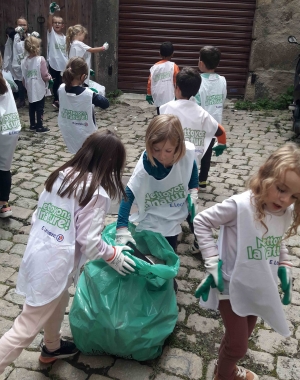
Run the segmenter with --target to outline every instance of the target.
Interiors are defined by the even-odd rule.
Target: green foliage
[[[290,86],[285,93],[281,94],[277,98],[273,100],[268,98],[264,98],[258,99],[255,102],[239,100],[235,103],[235,108],[239,110],[259,111],[264,110],[274,110],[272,109],[282,110],[287,109],[289,105],[293,102],[293,92],[294,90],[292,86]]]
[[[108,93],[107,94],[106,96],[110,103],[111,104],[115,104],[119,102],[117,98],[123,94],[124,93],[120,90],[118,89],[113,91],[112,91]]]

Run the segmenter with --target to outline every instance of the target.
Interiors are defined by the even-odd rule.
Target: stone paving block
[[[49,373],[50,375],[55,376],[60,380],[84,380],[88,379],[89,374],[88,376],[85,372],[74,367],[70,364],[64,361],[60,360],[57,360],[52,367],[51,371]]]
[[[291,358],[280,356],[279,355],[277,362],[277,372],[279,379],[284,380],[299,380],[300,366],[300,360],[298,359]]]
[[[139,362],[131,360],[117,359],[113,367],[109,369],[108,374],[110,377],[114,377],[120,380],[149,380],[149,377],[153,372],[152,368],[145,365],[141,365]]]
[[[69,316],[67,315],[65,315],[62,323],[61,332],[62,337],[68,339],[68,340],[72,340],[73,338],[72,333],[70,327],[69,320]]]
[[[7,367],[6,367],[3,373],[3,374],[0,375],[0,380],[6,380],[11,372],[13,371],[13,368],[9,366]]]
[[[11,254],[16,253],[14,254],[20,255],[22,256],[25,251],[26,247],[26,245],[24,244],[15,244],[10,250],[10,252]]]
[[[112,356],[106,356],[108,355],[100,356],[86,356],[82,354],[81,353],[78,359],[78,363],[81,363],[86,366],[90,368],[95,369],[110,367],[112,366],[115,360]]]
[[[15,288],[16,284],[18,275],[18,272],[14,271],[14,273],[10,276],[9,277],[6,281],[6,284],[10,286],[14,286]],[[1,275],[1,267],[0,269],[0,277]],[[7,268],[10,269],[12,268]]]
[[[10,320],[2,317],[0,315],[0,334],[1,336],[11,328],[13,324],[13,321]]]
[[[30,210],[30,209],[17,206],[14,206],[13,209],[13,213],[14,217],[18,218],[19,219],[26,219],[32,214],[32,210]]]
[[[19,235],[14,235],[13,238],[13,242],[16,243],[27,244],[28,240],[28,236],[24,234],[17,234]]]
[[[298,341],[295,339],[290,337],[287,339],[277,333],[273,331],[263,330],[263,329],[258,331],[257,335],[257,339],[255,339],[256,346],[260,349],[272,354],[276,354],[278,352],[285,352],[291,355],[297,354],[297,349]]]
[[[12,231],[15,230],[20,230],[21,227],[23,227],[23,224],[20,222],[12,218],[1,219],[0,217],[0,228],[6,230]]]
[[[188,306],[194,303],[198,303],[197,299],[192,295],[187,293],[184,293],[180,291],[178,291],[177,295],[176,293],[177,303],[180,305]]]
[[[14,363],[15,367],[20,368],[24,368],[35,371],[48,369],[46,368],[49,367],[49,364],[44,364],[39,361],[40,353],[41,352],[35,352],[24,350],[23,350],[19,357],[14,361]]]
[[[19,255],[13,254],[1,253],[0,256],[0,265],[7,267],[18,268],[21,262],[21,258]],[[1,243],[0,241],[0,245],[1,247]]]
[[[97,375],[93,374],[89,379],[90,380],[108,380],[112,378],[105,377],[107,376]]]
[[[39,372],[31,371],[21,368],[17,368],[13,370],[7,380],[45,380],[50,379],[47,377],[43,374]]]
[[[271,355],[267,353],[255,351],[254,350],[248,349],[247,353],[248,357],[252,359],[254,362],[262,365],[267,368],[270,372],[273,371],[274,367],[274,357]]]
[[[29,235],[31,229],[31,225],[27,225],[29,226],[24,226],[19,229],[20,234],[21,233],[25,233],[23,234]]]
[[[159,375],[155,377],[155,380],[182,380],[182,378],[172,375],[169,375],[164,373],[160,373]]]
[[[191,314],[188,318],[187,322],[187,326],[195,331],[203,333],[208,333],[217,328],[219,328],[219,323],[218,321],[211,318],[207,318],[199,315],[197,314]]]
[[[8,279],[15,273],[15,269],[7,267],[1,267],[0,265],[0,280],[1,282],[5,282]]]
[[[191,291],[193,287],[193,284],[188,282],[189,281],[183,280],[179,280],[179,279],[177,280],[178,288],[181,291]]]
[[[10,232],[3,229],[0,229],[0,241],[3,240],[10,240],[13,236],[14,235]]]
[[[163,352],[163,354],[159,361],[159,365],[165,370],[171,373],[176,375],[185,376],[191,380],[199,380],[202,376],[202,365],[203,367],[202,358],[192,353],[183,350],[178,348],[174,348],[166,347]]]
[[[7,293],[4,298],[5,300],[21,306],[24,304],[25,298],[24,296],[20,295],[15,292],[15,288],[11,288]]]
[[[26,209],[34,210],[37,205],[37,200],[29,198],[23,198],[21,197],[16,200],[15,205],[22,207]],[[15,206],[14,208],[14,215],[18,215],[16,214],[15,213]]]
[[[4,240],[0,240],[0,251],[9,251],[13,245],[14,244],[10,241]],[[1,258],[1,254],[0,256]]]
[[[18,306],[19,305],[14,304],[2,299],[0,299],[0,316],[6,318],[12,318],[12,319],[17,317],[21,311]]]
[[[0,284],[0,297],[3,297],[7,292],[9,288],[10,287],[2,284]]]

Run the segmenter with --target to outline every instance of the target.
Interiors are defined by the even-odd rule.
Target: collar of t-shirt
[[[165,178],[170,172],[172,168],[172,166],[166,167],[157,160],[158,159],[153,158],[156,165],[157,166],[152,166],[151,162],[149,161],[147,156],[147,152],[145,150],[143,157],[143,165],[146,172],[157,180],[160,180]]]

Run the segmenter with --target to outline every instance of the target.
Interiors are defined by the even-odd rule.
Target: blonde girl
[[[216,365],[214,380],[258,380],[258,376],[253,372],[235,364],[247,353],[249,338],[255,326],[257,317],[261,318],[280,334],[287,337],[290,333],[281,303],[290,304],[292,291],[291,270],[292,266],[283,237],[287,238],[296,234],[300,221],[300,149],[294,144],[289,143],[283,146],[273,153],[248,182],[248,191],[230,198],[198,214],[194,221],[195,232],[208,274],[198,287],[195,293],[196,297],[201,297],[200,305],[206,308],[219,309],[225,328],[225,333],[219,349],[219,357]],[[212,229],[221,227],[218,243],[214,241]],[[284,295],[281,302],[278,292],[277,277],[279,277]],[[217,289],[209,289],[212,284],[217,286]]]
[[[76,285],[81,266],[88,260],[103,260],[122,276],[134,271],[135,262],[122,253],[130,247],[108,245],[101,238],[101,233],[104,226],[106,214],[110,207],[110,198],[117,198],[125,192],[121,179],[121,174],[125,164],[126,156],[125,147],[117,136],[108,130],[104,132],[96,132],[87,139],[83,146],[73,158],[52,173],[46,181],[44,190],[39,198],[37,209],[32,218],[32,226],[27,246],[19,271],[16,291],[26,297],[22,312],[16,319],[11,329],[3,335],[0,341],[0,373],[21,354],[23,349],[30,345],[40,330],[44,329],[43,344],[39,360],[43,363],[47,364],[63,358],[74,356],[78,351],[74,343],[62,340],[60,330],[69,298],[68,289],[74,281]]]
[[[135,243],[128,229],[128,220],[138,223],[136,231],[147,230],[162,233],[175,251],[177,246],[177,237],[181,230],[180,224],[188,217],[187,198],[190,193],[195,204],[198,197],[198,180],[197,165],[195,161],[195,148],[193,144],[185,141],[182,126],[177,116],[169,115],[161,115],[154,118],[148,126],[145,139],[146,149],[142,154],[128,183],[126,189],[127,201],[122,200],[119,211],[117,224],[116,241],[120,244],[125,244],[129,241]],[[130,209],[134,199],[137,204],[138,212],[129,218]]]
[[[70,59],[63,74],[63,82],[58,91],[60,105],[58,119],[58,123],[65,142],[70,153],[76,153],[81,147],[87,137],[97,129],[93,108],[96,106],[105,109],[109,107],[109,101],[103,96],[94,92],[88,88],[82,86],[88,74],[88,67],[83,58],[75,57]],[[76,116],[71,117],[67,115],[71,113]]]
[[[83,42],[86,37],[88,33],[86,28],[79,24],[69,27],[66,34],[66,49],[68,58],[77,57],[82,57],[86,62],[88,66],[88,76],[85,82],[88,86],[89,81],[91,66],[91,53],[97,53],[103,51],[108,50],[109,45],[106,41],[101,47],[91,47],[87,45]]]
[[[21,126],[17,109],[10,85],[8,83],[3,77],[1,69],[0,72],[0,107],[1,111],[0,118],[0,218],[5,218],[12,215],[12,211],[9,203],[9,199],[11,187],[11,174],[10,170],[14,153],[16,147]],[[0,67],[2,67],[2,57],[0,52]]]
[[[30,36],[25,39],[25,51],[27,52],[27,56],[22,62],[21,66],[22,70],[23,82],[27,91],[29,103],[29,108],[30,130],[39,133],[44,133],[49,131],[49,129],[43,126],[43,119],[46,88],[51,77],[48,71],[46,62],[43,56],[40,56],[40,39]]]

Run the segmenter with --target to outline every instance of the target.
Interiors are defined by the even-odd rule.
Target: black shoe
[[[62,340],[60,340],[61,345],[59,349],[53,352],[48,351],[45,345],[42,346],[42,349],[41,354],[39,358],[39,361],[43,363],[51,363],[58,359],[68,358],[69,357],[73,356],[78,353],[79,350],[78,350],[73,342],[66,341]]]
[[[30,128],[30,131],[35,132],[36,132],[37,127],[35,124],[34,126],[30,126],[29,130]]]
[[[48,128],[43,127],[41,128],[36,128],[36,132],[39,133],[45,133],[50,131],[50,129]]]
[[[207,181],[202,181],[200,182],[199,183],[199,187],[204,189],[204,187],[205,189],[208,184]]]
[[[59,101],[54,101],[52,104],[53,107],[57,109],[59,109]]]
[[[200,252],[199,246],[196,238],[195,238],[192,246],[192,250],[191,248],[192,252],[190,253],[195,254],[196,254]]]
[[[17,105],[17,107],[18,109],[26,107],[25,106],[25,100],[23,101],[19,101]]]

